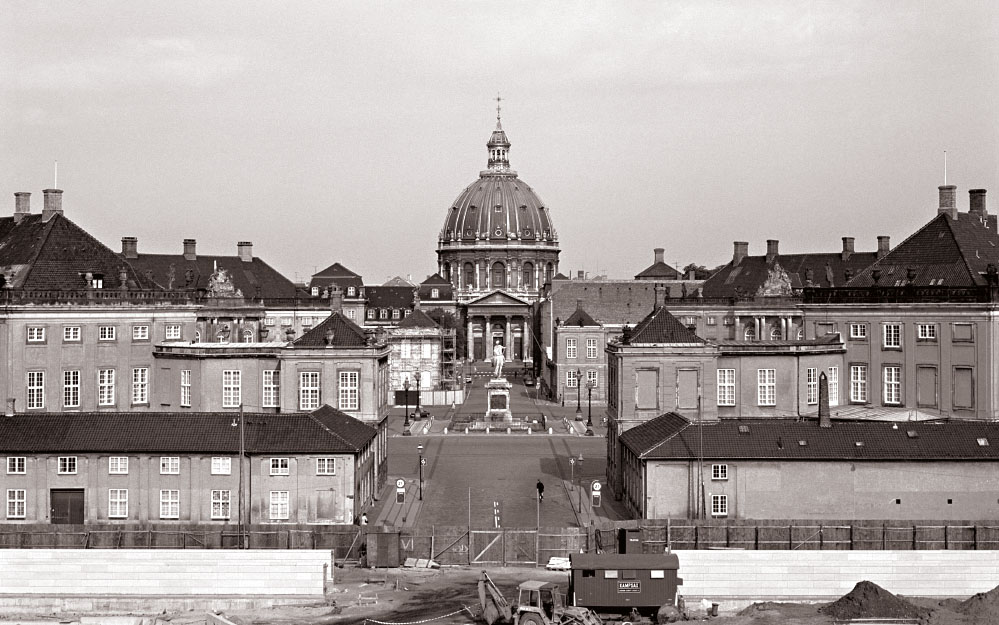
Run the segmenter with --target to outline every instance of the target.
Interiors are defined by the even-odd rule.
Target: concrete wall
[[[325,550],[256,550],[234,551],[148,550],[120,550],[116,551],[31,549],[27,550],[0,550],[0,594],[31,595],[285,595],[323,595],[323,563],[330,563],[330,552]]]

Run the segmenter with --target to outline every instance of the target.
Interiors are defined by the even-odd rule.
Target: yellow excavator
[[[598,615],[587,608],[566,605],[558,584],[533,580],[522,582],[518,587],[518,599],[515,605],[510,604],[488,575],[486,571],[482,571],[478,584],[478,592],[483,618],[488,625],[504,624],[521,625],[603,625]]]

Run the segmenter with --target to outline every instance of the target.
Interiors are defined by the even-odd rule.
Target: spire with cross
[[[498,93],[495,99],[497,104],[496,109],[496,116],[497,122],[495,130],[493,131],[487,144],[489,155],[487,169],[484,173],[494,174],[499,173],[516,175],[510,168],[508,156],[508,151],[510,147],[510,143],[501,125],[501,103],[503,99]]]
[[[497,102],[497,108],[496,106],[497,114],[497,129],[501,129],[501,104],[502,99],[498,93],[495,99]]]

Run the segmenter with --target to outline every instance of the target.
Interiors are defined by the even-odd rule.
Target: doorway
[[[54,524],[65,524],[82,525],[84,521],[84,489],[52,489],[50,493],[51,508],[50,515],[50,521]]]

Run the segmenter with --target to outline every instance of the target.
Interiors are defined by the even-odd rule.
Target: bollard
[[[549,427],[548,429],[548,433],[549,435],[553,434],[553,428]]]
[[[490,426],[487,425],[485,430],[488,435],[490,432]]]
[[[506,430],[506,433],[509,435],[511,432],[511,428],[508,427]]]
[[[468,427],[465,427],[464,429],[464,433],[467,434],[468,434]]]
[[[446,436],[448,433],[448,429],[446,426],[443,430],[443,432]]]
[[[527,429],[527,433],[529,436],[532,432],[532,430],[529,426]]]

